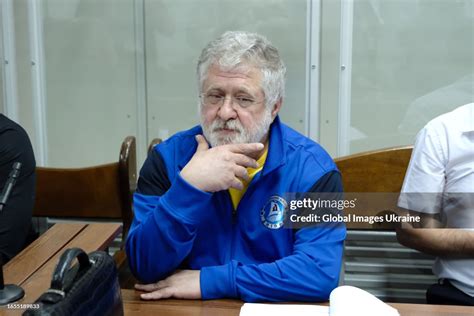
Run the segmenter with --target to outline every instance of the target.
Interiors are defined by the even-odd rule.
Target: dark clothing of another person
[[[445,305],[457,305],[474,306],[474,298],[468,295],[455,287],[446,279],[441,279],[438,284],[434,284],[429,287],[426,294],[427,304]]]
[[[30,231],[35,192],[35,174],[36,164],[33,151],[32,146],[27,134],[23,128],[0,113],[0,193],[2,192],[14,163],[19,162],[22,164],[19,176],[6,204],[0,214],[0,255],[4,264],[22,250]]]

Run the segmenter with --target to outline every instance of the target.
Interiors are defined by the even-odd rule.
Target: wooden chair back
[[[382,215],[388,210],[394,210],[396,207],[398,195],[392,193],[399,193],[401,189],[412,151],[412,146],[404,146],[360,153],[335,159],[336,164],[341,172],[344,189],[349,197],[352,193],[357,193],[352,196],[363,193],[375,193],[371,199],[370,204],[362,205],[363,210],[351,213],[351,210],[346,210],[346,214],[369,215]],[[394,229],[393,225],[383,225],[376,223],[369,228]],[[349,228],[368,228],[363,223],[357,224],[351,223],[346,226]]]
[[[119,280],[121,288],[125,288],[130,289],[134,288],[134,284],[138,283],[138,280],[134,277],[126,260],[126,255],[123,253],[121,253],[120,256],[121,257],[117,256],[116,261],[118,262],[122,262],[125,264],[120,264],[119,273]],[[162,138],[154,138],[149,144],[149,145],[147,149],[147,155],[149,155],[153,149],[155,145],[156,145],[162,142]]]
[[[132,195],[136,188],[136,141],[134,136],[127,136],[122,144],[118,162],[83,168],[59,168],[37,167],[36,172],[37,177],[35,205],[32,216],[47,217],[101,219],[120,219],[123,223],[123,241],[124,241],[133,218],[132,205]]]
[[[412,151],[412,146],[405,146],[403,147],[396,147],[379,150],[360,153],[334,159],[341,173],[345,192],[400,192],[411,155]]]
[[[154,138],[150,143],[147,150],[147,154],[149,154],[154,147],[156,145],[162,142],[162,139],[160,138]]]

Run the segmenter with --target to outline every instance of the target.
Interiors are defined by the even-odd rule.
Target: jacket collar
[[[284,141],[282,124],[278,115],[276,117],[271,125],[270,132],[268,154],[265,164],[262,171],[262,176],[263,176],[269,173],[282,165],[286,163],[286,152],[284,149]]]

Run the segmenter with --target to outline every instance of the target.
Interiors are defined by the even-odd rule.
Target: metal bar
[[[29,34],[31,53],[32,98],[36,138],[35,153],[37,165],[42,166],[46,166],[48,161],[47,150],[46,110],[45,68],[44,59],[43,34],[43,26],[41,6],[41,1],[37,0],[28,0]]]
[[[137,125],[137,162],[139,166],[144,162],[147,153],[148,139],[147,116],[147,95],[146,54],[145,21],[145,7],[144,0],[134,0],[134,24],[135,46],[135,81],[137,94],[137,105],[136,109]]]
[[[0,88],[2,92],[2,110],[1,108],[2,113],[6,113],[7,112],[6,105],[7,103],[5,89],[6,91],[5,85],[6,79],[5,68],[2,66],[1,68],[2,84]],[[5,65],[4,50],[4,45],[3,40],[4,36],[3,34],[4,30],[3,23],[0,23],[0,61],[1,65]],[[3,14],[4,10],[3,5],[3,0],[0,0],[0,15],[1,16],[3,21]]]
[[[1,38],[2,40],[1,47],[3,52],[1,61],[4,65],[3,70],[3,77],[4,89],[3,93],[4,109],[5,114],[13,121],[19,122],[18,98],[17,81],[16,54],[14,21],[13,0],[1,0],[0,5],[2,29],[2,34]]]
[[[338,151],[337,156],[341,156],[348,155],[350,152],[349,144],[350,146],[350,128],[351,106],[351,87],[352,65],[352,48],[353,26],[353,0],[343,0],[341,4],[341,25],[340,48],[340,65],[339,88],[338,121]]]
[[[306,58],[307,62],[306,81],[306,110],[305,127],[306,135],[315,141],[319,141],[320,135],[320,99],[320,53],[321,19],[321,0],[307,0],[307,15]]]

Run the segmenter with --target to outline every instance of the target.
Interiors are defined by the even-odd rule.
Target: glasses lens
[[[223,97],[219,95],[214,94],[204,95],[204,103],[208,105],[216,105],[220,104],[224,97]]]
[[[253,100],[249,98],[241,97],[237,97],[236,100],[239,105],[244,108],[252,106],[254,104],[254,100]]]

